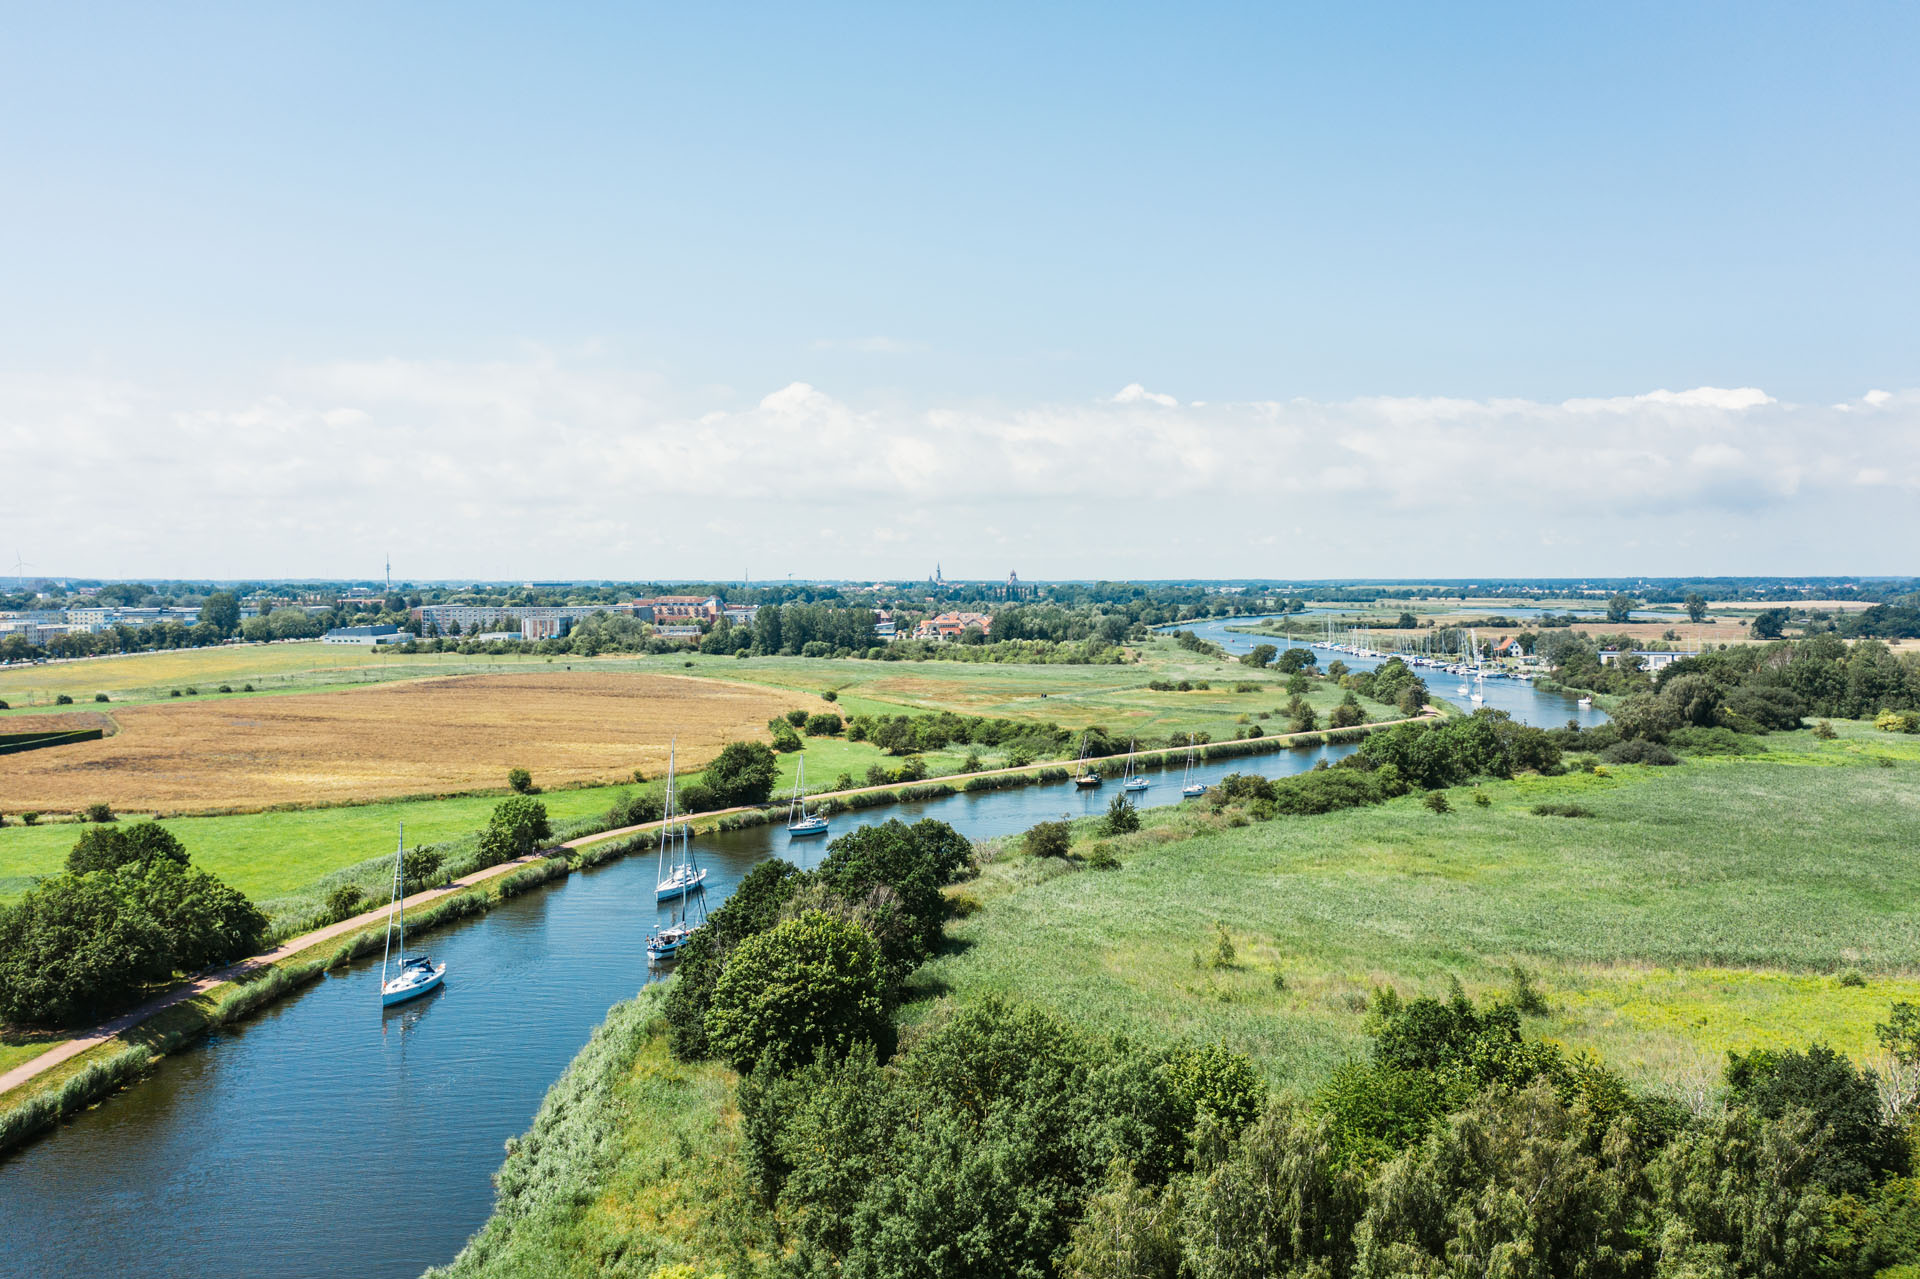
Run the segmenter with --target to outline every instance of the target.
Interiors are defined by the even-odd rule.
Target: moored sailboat
[[[1077,772],[1073,779],[1074,785],[1081,789],[1091,789],[1101,787],[1103,779],[1092,767],[1089,742],[1087,734],[1083,732]]]
[[[436,965],[424,954],[408,958],[405,952],[402,865],[404,849],[404,825],[401,825],[396,855],[392,893],[381,979],[381,1000],[383,1009],[426,994],[442,985],[447,966],[443,963]],[[395,958],[396,948],[399,965],[396,975],[390,980],[387,975],[390,958]],[[398,948],[394,946],[396,928],[398,933]]]
[[[1135,740],[1130,738],[1129,749],[1124,772],[1123,790],[1129,792],[1143,791],[1149,788],[1151,782],[1143,776],[1135,774],[1133,768]]]
[[[829,827],[829,819],[823,814],[811,814],[806,810],[804,783],[804,754],[799,761],[794,793],[790,802],[788,826],[789,837],[805,837],[825,834]]]
[[[1208,788],[1206,784],[1195,781],[1193,776],[1195,764],[1195,747],[1189,744],[1181,793],[1184,798],[1195,798],[1204,794]]]
[[[674,836],[673,815],[675,772],[674,745],[670,743],[670,757],[657,866],[656,902],[665,901],[681,896],[704,883],[707,873],[705,869],[695,867],[687,850],[690,834],[683,819],[680,831],[681,859],[669,865],[667,860]]]

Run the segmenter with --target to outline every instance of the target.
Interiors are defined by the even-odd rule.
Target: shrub
[[[38,811],[28,811],[21,814],[23,824],[27,826],[33,826],[37,824],[41,815]]]
[[[242,687],[242,692],[254,692],[254,686],[250,683],[245,683]]]
[[[808,736],[832,736],[840,734],[844,726],[844,719],[836,713],[820,712],[805,718],[805,731]]]
[[[1070,851],[1072,840],[1070,827],[1066,821],[1049,821],[1037,824],[1026,832],[1023,838],[1024,849],[1029,855],[1039,857],[1067,857]]]
[[[893,779],[890,771],[882,765],[876,763],[868,767],[865,774],[865,784],[870,787],[890,785]]]
[[[742,1074],[761,1066],[777,1072],[808,1063],[821,1053],[839,1057],[859,1044],[880,1042],[888,1027],[879,949],[865,928],[815,909],[744,940],[733,949],[715,984],[706,1019],[707,1037],[714,1051]]]
[[[127,865],[147,865],[160,860],[171,861],[183,866],[190,862],[186,850],[172,834],[156,823],[148,821],[135,824],[124,829],[102,826],[86,831],[68,854],[65,865],[68,872],[75,874],[114,870]]]
[[[1678,757],[1664,745],[1644,738],[1631,738],[1617,743],[1601,753],[1600,760],[1607,764],[1641,764],[1661,766],[1677,765],[1680,761]]]
[[[1838,736],[1829,720],[1823,719],[1817,722],[1812,729],[1812,733],[1815,738],[1821,740],[1833,740]]]
[[[94,695],[94,701],[97,703],[109,703],[110,699],[109,695],[103,692],[99,692]]]
[[[69,705],[73,704],[72,696],[62,693],[56,696],[55,701],[55,705]]]
[[[784,713],[784,718],[789,725],[797,729],[803,727],[807,723],[809,716],[807,711],[803,709],[793,709]]]
[[[830,702],[836,702],[838,695],[836,690],[829,689],[822,692],[819,695],[821,699]]]
[[[1084,862],[1090,869],[1101,870],[1118,870],[1121,864],[1110,845],[1104,841],[1097,841],[1091,846]]]
[[[338,922],[352,917],[362,911],[366,898],[364,892],[357,886],[348,884],[337,887],[326,898],[326,915],[331,921]]]
[[[442,858],[439,852],[429,849],[416,847],[403,853],[401,864],[402,892],[409,895],[431,886],[440,871]]]
[[[1556,816],[1568,818],[1590,818],[1598,816],[1593,810],[1582,805],[1573,803],[1549,803],[1535,804],[1531,810],[1533,814],[1544,816]]]
[[[775,718],[769,722],[772,750],[783,753],[790,753],[804,749],[804,743],[793,727],[783,719]]]
[[[978,751],[970,750],[960,766],[959,771],[964,774],[978,773],[984,766],[984,762]]]
[[[1838,975],[1837,982],[1841,987],[1854,988],[1863,988],[1867,985],[1865,975],[1857,968],[1849,968]]]
[[[108,803],[94,803],[87,806],[83,811],[83,820],[94,823],[105,823],[117,820],[115,814]]]
[[[197,687],[189,686],[184,690],[187,696],[197,696],[198,692]]]
[[[481,832],[481,866],[488,866],[528,855],[543,841],[551,837],[551,827],[545,804],[528,796],[515,794],[499,802],[491,813],[487,827]]]
[[[1106,833],[1112,835],[1121,835],[1137,831],[1140,827],[1140,815],[1124,793],[1117,793],[1112,798],[1107,809],[1103,824]]]
[[[853,789],[857,783],[851,773],[843,771],[835,779],[831,788],[836,791],[843,791]]]
[[[1444,791],[1437,790],[1427,793],[1423,801],[1424,806],[1430,811],[1436,814],[1445,814],[1452,811],[1452,807]]]
[[[507,775],[507,782],[510,789],[514,792],[521,795],[529,795],[537,793],[529,770],[522,767],[509,768]]]
[[[1874,725],[1877,730],[1888,732],[1897,732],[1909,734],[1920,733],[1920,713],[1910,711],[1905,712],[1883,709],[1875,718]]]
[[[1472,802],[1478,807],[1486,808],[1491,806],[1491,799],[1483,790],[1476,788],[1472,793]]]
[[[231,686],[227,684],[222,684],[218,686],[218,692],[225,694],[229,694],[233,692],[233,690]]]
[[[182,695],[180,689],[172,689],[170,692],[170,696],[174,698],[178,698]]]
[[[661,799],[645,794],[632,794],[623,792],[606,813],[605,820],[609,828],[643,825],[660,820],[663,815],[663,803]]]

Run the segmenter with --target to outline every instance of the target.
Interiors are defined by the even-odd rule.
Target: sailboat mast
[[[664,880],[667,845],[671,837],[677,739],[677,735],[670,742],[669,772],[667,778],[662,822],[658,846],[657,869],[657,880]]]
[[[388,924],[384,940],[382,978],[384,987],[389,959],[391,954],[394,928],[397,919],[400,930],[401,956],[404,962],[404,914],[401,909],[402,859],[404,848],[404,823],[400,823]]]

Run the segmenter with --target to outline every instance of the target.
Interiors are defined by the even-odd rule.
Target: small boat
[[[1484,703],[1485,699],[1481,693],[1476,691],[1470,695],[1470,701],[1475,704],[1480,704]]]
[[[1577,701],[1578,708],[1584,710],[1591,710],[1593,703],[1591,696],[1582,696]]]
[[[790,804],[788,830],[790,837],[806,837],[825,834],[829,827],[829,820],[825,815],[808,813],[805,804],[804,777],[804,754],[799,762],[795,788]]]
[[[402,869],[404,845],[404,825],[402,825],[396,855],[392,895],[381,979],[381,1002],[384,1009],[424,995],[441,986],[446,970],[445,963],[436,965],[426,954],[408,958],[405,953]],[[391,980],[387,976],[389,961],[397,957],[399,962],[397,974]],[[398,947],[394,945],[396,929],[398,934]]]
[[[697,883],[693,889],[681,894],[677,908],[667,924],[655,928],[645,943],[649,964],[658,964],[673,960],[705,922],[704,883]],[[692,866],[692,856],[683,825],[681,831],[682,849],[686,865]]]
[[[1087,736],[1083,731],[1082,745],[1078,763],[1078,771],[1073,780],[1075,786],[1080,789],[1093,789],[1102,786],[1103,779],[1092,767]]]
[[[674,760],[674,745],[670,743],[670,757],[657,864],[656,902],[662,902],[683,896],[688,892],[703,885],[708,872],[703,868],[696,868],[687,850],[690,833],[683,820],[678,833],[682,852],[681,859],[669,865],[666,858],[674,840],[673,811],[675,771]]]
[[[1129,792],[1139,792],[1150,788],[1150,781],[1143,776],[1134,774],[1132,766],[1134,755],[1135,739],[1130,739],[1129,750],[1126,763],[1123,784],[1123,790]]]
[[[1206,784],[1193,780],[1193,774],[1195,763],[1195,748],[1190,745],[1188,750],[1183,778],[1182,794],[1183,798],[1195,798],[1204,794],[1208,788]]]

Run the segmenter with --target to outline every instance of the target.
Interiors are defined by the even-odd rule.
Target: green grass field
[[[1084,1023],[1156,1038],[1222,1039],[1254,1055],[1278,1083],[1309,1088],[1342,1060],[1363,1050],[1364,1000],[1375,985],[1392,983],[1404,994],[1443,993],[1452,977],[1479,995],[1507,986],[1514,963],[1529,968],[1555,1010],[1537,1029],[1647,1080],[1714,1078],[1726,1049],[1823,1041],[1865,1055],[1891,1001],[1920,999],[1920,870],[1911,853],[1920,825],[1920,744],[1849,726],[1842,741],[1819,744],[1807,732],[1769,738],[1767,755],[1486,784],[1487,808],[1454,791],[1454,813],[1435,816],[1413,796],[1373,809],[1234,827],[1191,810],[1149,812],[1147,830],[1112,842],[1125,863],[1119,872],[1071,871],[1008,851],[968,891],[986,908],[953,928],[954,946],[915,977],[923,994],[970,998],[990,991],[1040,1002]],[[1535,816],[1530,807],[1545,800],[1575,801],[1596,811],[1591,820]],[[1238,954],[1232,966],[1209,967],[1221,926]],[[1842,985],[1837,975],[1856,968],[1865,985]]]

